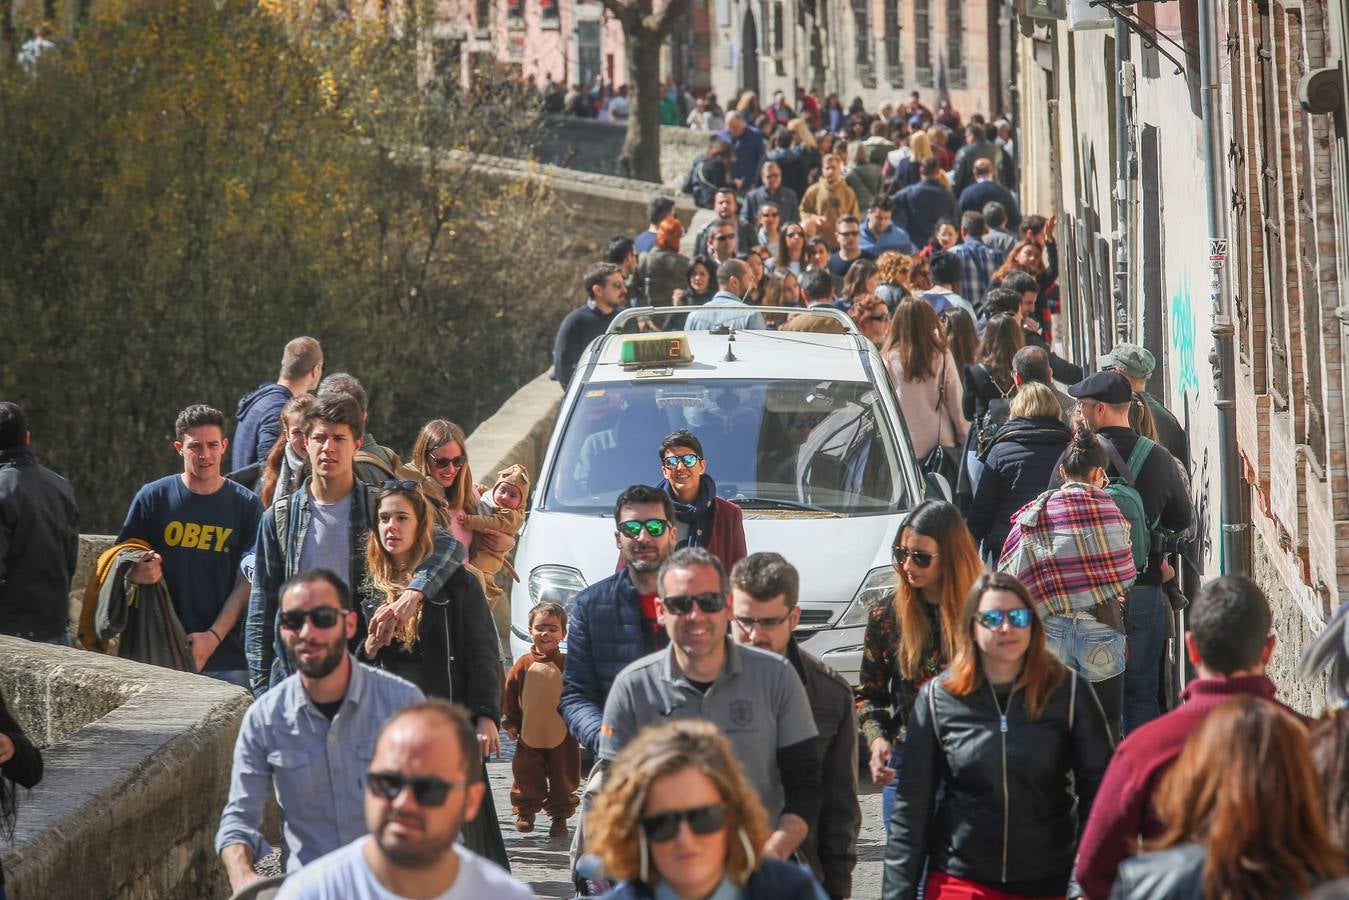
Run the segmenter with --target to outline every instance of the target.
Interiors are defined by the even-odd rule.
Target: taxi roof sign
[[[622,345],[620,359],[622,366],[644,366],[685,364],[693,361],[693,356],[686,334],[678,333],[649,336],[635,336],[625,338]]]

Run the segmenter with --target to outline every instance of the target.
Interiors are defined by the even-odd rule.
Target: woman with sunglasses
[[[1014,513],[997,568],[1024,583],[1043,621],[1048,646],[1061,662],[1091,682],[1104,710],[1113,735],[1119,735],[1124,694],[1125,642],[1122,602],[1138,573],[1130,542],[1130,523],[1104,488],[1107,482],[1105,453],[1088,429],[1078,428],[1064,452],[1058,469],[1064,483],[1057,489],[1044,492]]]
[[[791,863],[764,858],[760,850],[769,836],[768,817],[755,792],[746,780],[727,740],[712,723],[701,720],[683,720],[646,728],[616,757],[606,777],[605,786],[586,822],[589,850],[600,858],[605,872],[623,882],[604,896],[613,900],[634,900],[638,898],[770,900],[824,900],[825,894],[806,871]]]
[[[1113,748],[1102,710],[1089,684],[1061,664],[1046,647],[1043,628],[1024,587],[1010,575],[982,574],[966,597],[957,626],[955,656],[945,674],[925,684],[915,702],[905,746],[903,777],[895,800],[885,858],[882,896],[888,900],[917,898],[921,890],[927,900],[976,897],[999,900],[1066,896],[1079,837]]]
[[[957,508],[945,501],[929,500],[917,505],[902,524],[892,552],[897,578],[893,601],[871,606],[866,626],[857,693],[857,718],[870,754],[870,769],[873,782],[884,787],[882,805],[887,830],[900,771],[907,723],[920,687],[944,670],[952,656],[952,640],[960,607],[968,590],[982,570],[976,550]]]
[[[806,255],[807,234],[804,227],[799,223],[789,223],[779,231],[776,260],[774,266],[775,271],[786,271],[799,276],[810,263]]]
[[[480,583],[468,566],[460,567],[436,596],[428,596],[400,631],[373,627],[358,650],[358,658],[413,682],[429,697],[439,697],[463,705],[473,717],[484,758],[482,777],[486,780],[485,758],[500,751],[499,733],[502,675],[498,654],[500,641]],[[377,499],[376,527],[370,533],[366,552],[369,589],[364,591],[363,614],[372,623],[379,609],[396,601],[407,585],[411,573],[431,551],[436,514],[416,481],[385,481]],[[510,870],[489,790],[476,818],[464,826],[464,845]]]
[[[869,340],[878,350],[886,339],[890,329],[890,313],[883,301],[873,294],[863,293],[855,296],[848,310],[848,315],[854,322],[859,332]]]

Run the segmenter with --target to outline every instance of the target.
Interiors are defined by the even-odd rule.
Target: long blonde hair
[[[592,811],[586,816],[587,849],[600,857],[605,870],[618,880],[638,881],[643,871],[642,847],[638,834],[651,783],[658,779],[693,767],[715,784],[726,810],[725,830],[727,841],[726,872],[737,885],[743,886],[756,867],[756,857],[770,835],[766,811],[746,779],[728,741],[711,722],[691,718],[646,727],[616,757]],[[650,872],[648,879],[658,878],[660,873]],[[746,840],[741,840],[736,832],[743,831]]]
[[[434,521],[429,502],[419,489],[407,490],[398,485],[380,491],[376,504],[376,516],[385,499],[396,496],[406,498],[413,509],[418,522],[407,566],[400,571],[391,556],[381,543],[377,524],[369,533],[366,556],[368,577],[375,590],[382,595],[381,606],[394,603],[406,588],[412,571],[431,554],[434,539],[433,535]],[[398,640],[409,647],[416,643],[421,621],[422,604],[397,635]]]
[[[940,568],[942,576],[938,606],[941,628],[941,655],[944,663],[949,663],[955,656],[960,617],[969,589],[982,572],[983,567],[977,550],[958,509],[947,501],[929,500],[920,504],[909,514],[895,539],[894,548],[900,548],[905,531],[912,530],[915,534],[930,538],[938,544],[939,550],[934,563]],[[923,656],[932,640],[924,605],[927,601],[910,585],[901,571],[897,571],[897,587],[893,605],[901,630],[899,654],[900,671],[905,678],[914,679],[919,676]]]
[[[920,165],[928,157],[932,155],[931,142],[927,134],[920,130],[914,132],[909,139],[909,146],[911,154],[911,158],[916,165]]]
[[[447,443],[454,442],[459,444],[466,463],[459,469],[454,485],[444,491],[446,504],[450,511],[461,510],[469,514],[475,514],[474,484],[468,459],[466,437],[461,427],[445,419],[437,419],[426,423],[421,430],[415,442],[411,463],[419,473],[434,480],[434,472],[430,469],[429,457],[432,452]]]
[[[818,151],[818,145],[807,123],[804,118],[799,117],[789,120],[787,127],[794,135],[800,147],[814,151]]]

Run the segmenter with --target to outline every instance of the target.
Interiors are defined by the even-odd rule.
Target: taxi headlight
[[[578,569],[559,565],[541,565],[531,571],[527,582],[531,605],[536,605],[546,601],[558,603],[569,613],[576,595],[588,585]]]
[[[869,571],[844,614],[834,627],[839,628],[857,627],[866,625],[871,608],[877,604],[889,602],[893,598],[896,588],[896,573],[892,566],[876,567]]]

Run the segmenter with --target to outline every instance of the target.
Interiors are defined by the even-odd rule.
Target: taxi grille
[[[833,616],[833,611],[829,609],[810,609],[802,608],[800,620],[794,634],[799,639],[804,637],[814,632],[828,628],[830,621]]]

